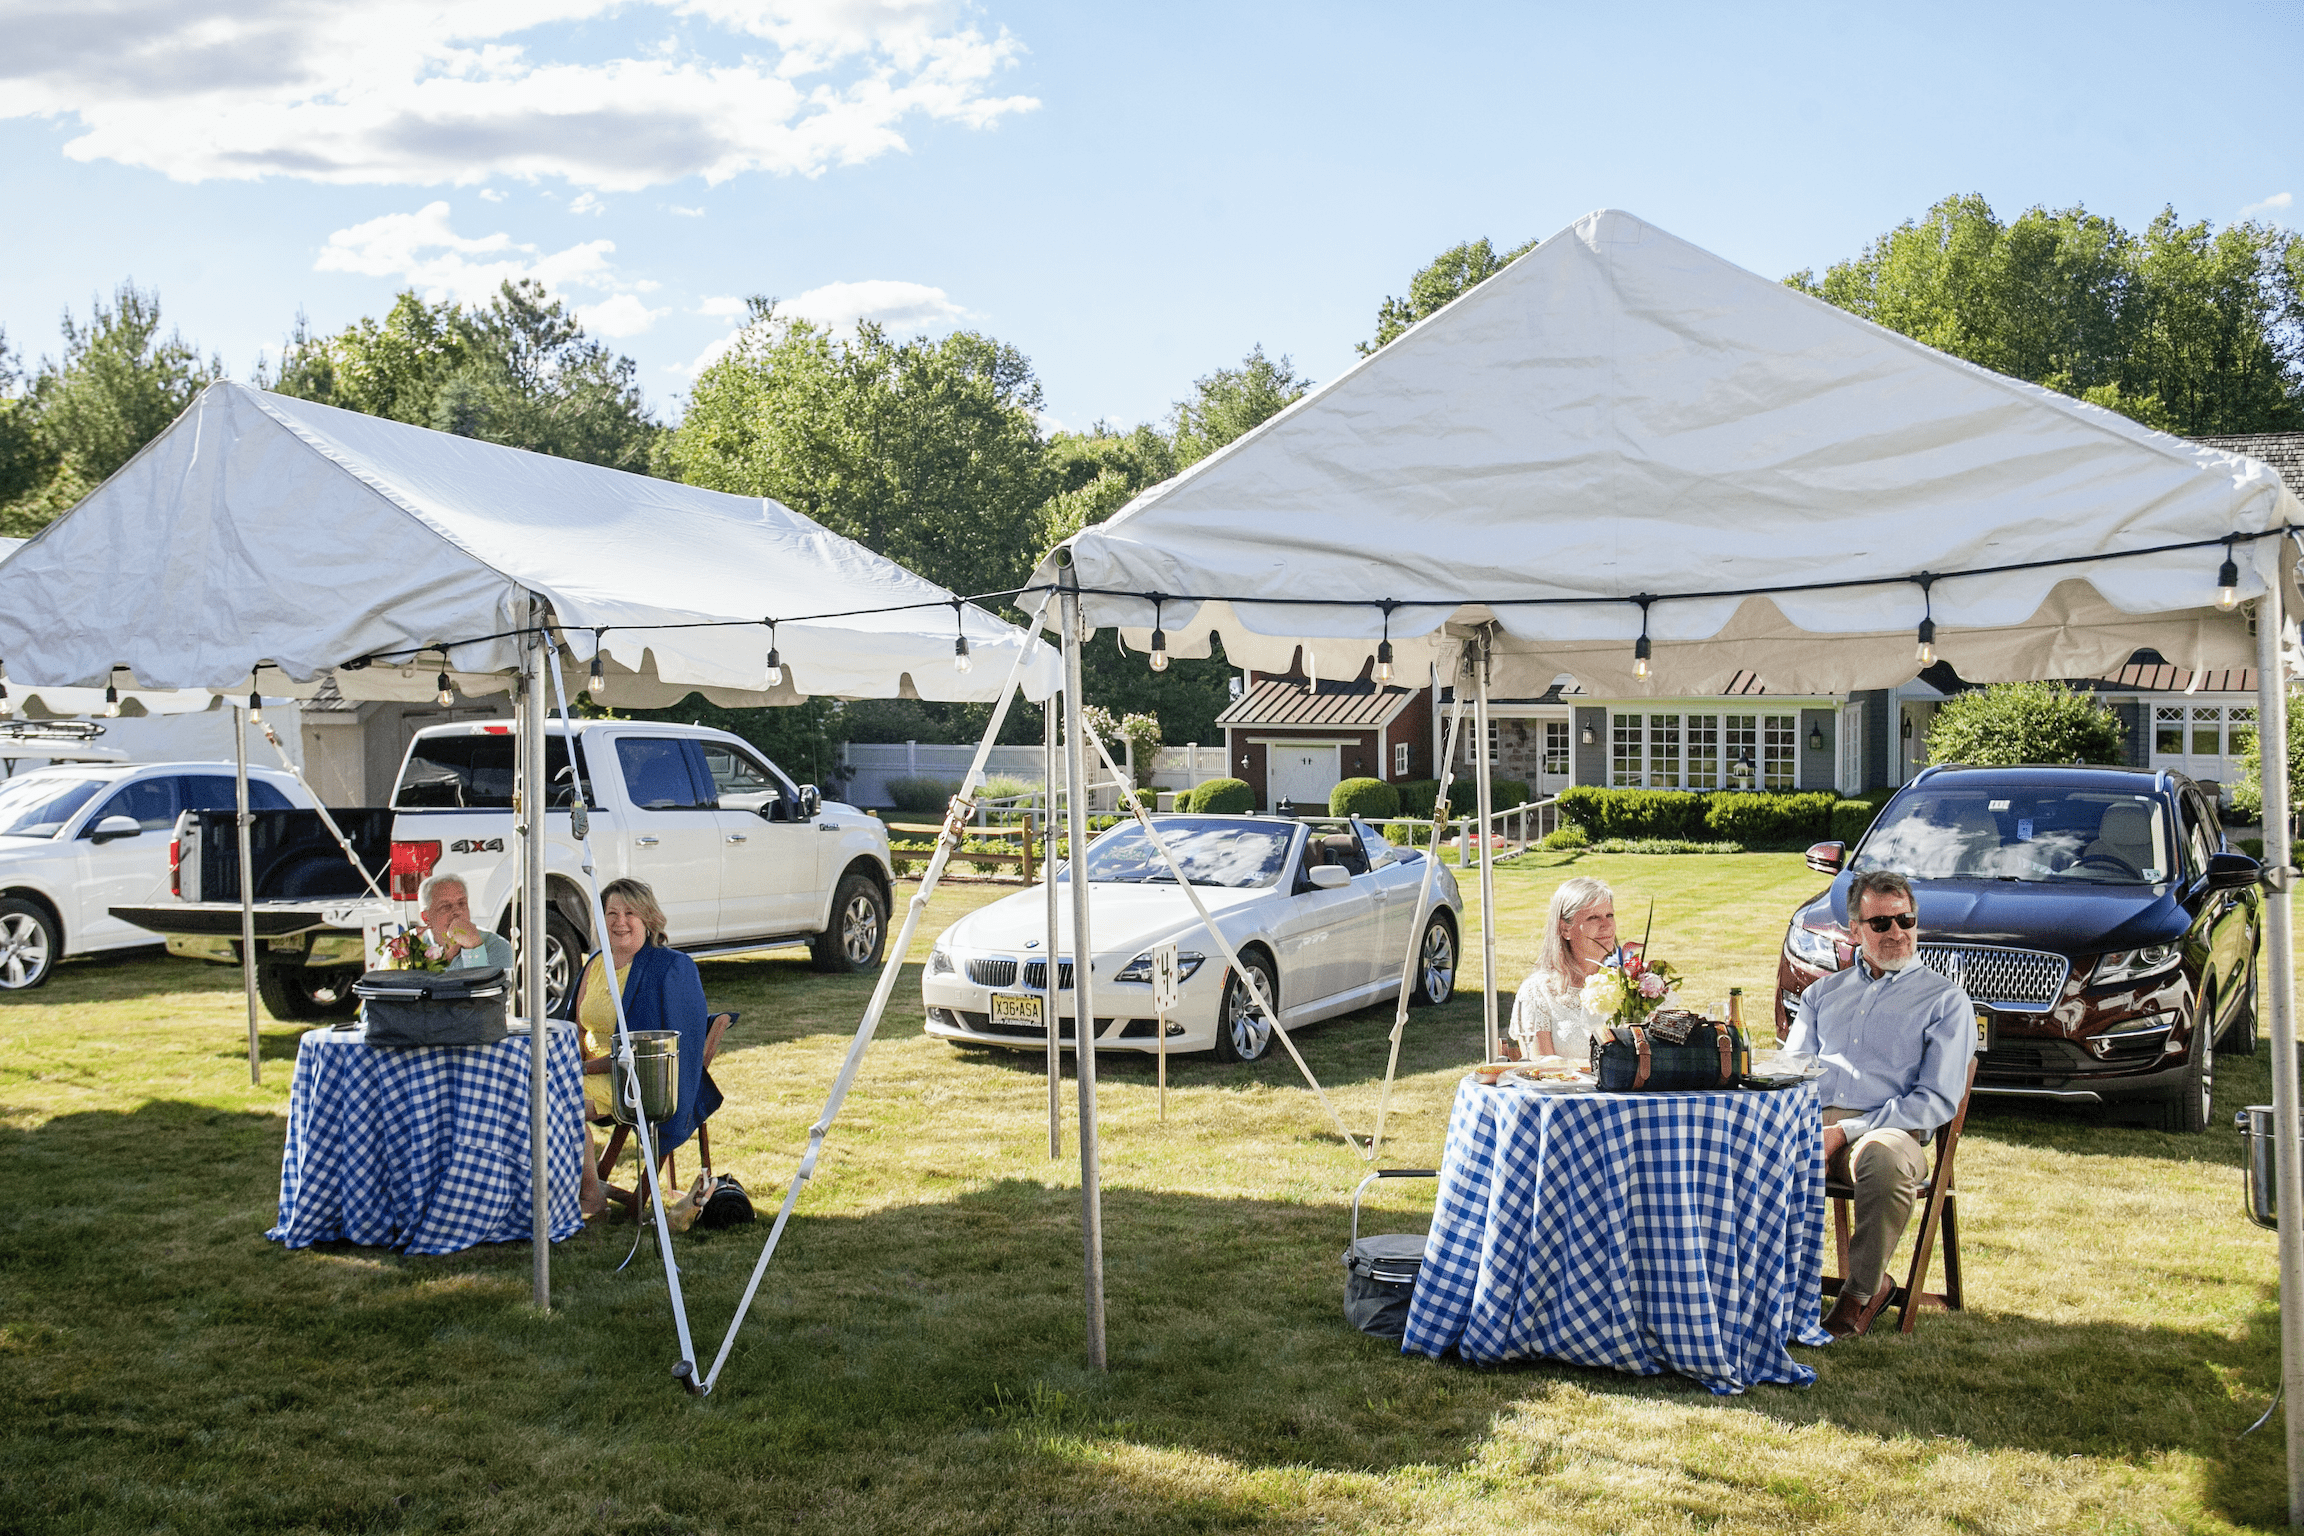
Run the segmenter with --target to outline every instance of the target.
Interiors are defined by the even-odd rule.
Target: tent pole
[[[1048,1111],[1048,1155],[1051,1162],[1061,1158],[1061,1057],[1058,1028],[1060,920],[1055,864],[1057,781],[1061,703],[1054,695],[1043,703],[1044,740],[1043,761],[1042,874],[1045,906],[1043,1020],[1045,1028]]]
[[[528,636],[521,685],[518,744],[522,786],[520,817],[521,844],[518,973],[522,1011],[529,1020],[533,1306],[542,1311],[550,1308],[550,1210],[547,1093],[549,1026],[546,1016],[545,855],[550,788],[546,770],[547,709],[544,664],[547,640],[540,632]],[[530,624],[540,630],[543,608],[531,599]]]
[[[1416,976],[1422,960],[1423,926],[1431,910],[1432,892],[1439,864],[1439,833],[1447,818],[1447,799],[1453,777],[1453,759],[1460,743],[1464,701],[1459,690],[1452,706],[1444,750],[1438,765],[1430,852],[1425,862],[1418,902],[1409,931],[1409,940],[1390,1043],[1387,1069],[1380,1093],[1369,1153],[1372,1160],[1380,1150],[1385,1130],[1389,1096],[1395,1078]],[[1463,964],[1460,949],[1455,959],[1458,972]],[[1442,739],[1436,731],[1434,739],[1437,744]]]
[[[1075,1041],[1081,1166],[1087,1345],[1091,1366],[1100,1371],[1107,1367],[1096,1082],[1092,963],[1088,885],[1085,878],[1087,778],[1082,748],[1080,604],[1076,571],[1068,570],[1061,608],[1064,664],[1064,743],[1067,789],[1067,834],[1072,876]]]
[[[2297,1046],[2293,997],[2294,975],[2290,902],[2286,877],[2266,883],[2263,900],[2264,984],[2257,995],[2268,1004],[2276,1142],[2276,1202],[2281,1283],[2282,1385],[2286,1392],[2286,1436],[2290,1526],[2304,1526],[2304,1169],[2300,1169]],[[2283,578],[2274,574],[2257,610],[2258,726],[2262,772],[2263,856],[2267,870],[2283,871],[2292,861],[2283,642]]]
[[[235,767],[237,843],[241,916],[241,951],[247,1022],[248,1067],[252,1086],[261,1084],[257,967],[254,926],[249,784],[247,754],[247,720],[235,700]]]
[[[1491,630],[1484,628],[1472,657],[1475,669],[1476,701],[1475,743],[1477,812],[1479,821],[1483,1002],[1486,1061],[1498,1060],[1501,1054],[1496,987],[1496,929],[1493,880],[1492,793],[1489,705]]]

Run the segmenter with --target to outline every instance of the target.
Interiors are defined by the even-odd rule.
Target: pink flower
[[[1638,990],[1641,996],[1651,1000],[1660,999],[1666,994],[1667,986],[1665,978],[1653,973],[1641,975],[1638,982]]]

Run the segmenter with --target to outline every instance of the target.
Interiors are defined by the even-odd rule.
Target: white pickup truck
[[[877,966],[886,940],[893,886],[886,828],[876,819],[845,805],[821,803],[815,787],[797,785],[742,738],[702,727],[617,720],[575,721],[571,729],[555,719],[548,734],[547,986],[555,1005],[573,981],[576,962],[595,945],[579,855],[568,813],[582,787],[599,884],[629,876],[649,883],[666,912],[671,944],[691,954],[724,954],[806,944],[818,970],[849,971]],[[464,876],[476,918],[506,933],[519,870],[511,800],[516,742],[509,723],[478,723],[427,728],[411,741],[392,797],[389,914],[377,903],[258,901],[259,931],[269,950],[308,944],[316,954],[334,929],[364,926],[372,944],[381,926],[412,923],[422,880],[442,872]],[[140,910],[135,918],[165,933],[208,933],[205,950],[187,941],[170,947],[216,960],[236,959],[237,905],[209,900]],[[188,848],[184,891],[216,896],[198,876]]]

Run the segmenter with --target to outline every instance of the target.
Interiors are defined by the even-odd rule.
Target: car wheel
[[[557,910],[547,910],[545,926],[544,976],[547,1014],[557,1013],[575,985],[577,971],[585,952],[582,938],[573,924]]]
[[[2170,1132],[2197,1134],[2205,1131],[2212,1113],[2213,1083],[2213,1053],[2208,1038],[2212,1022],[2212,1001],[2201,1008],[2193,1023],[2192,1038],[2183,1075],[2175,1092],[2162,1106],[2162,1128]]]
[[[351,1017],[359,1005],[352,988],[360,973],[357,969],[329,967],[317,968],[298,966],[259,966],[257,977],[259,999],[274,1018],[286,1022]]]
[[[874,967],[880,962],[887,932],[887,902],[878,885],[862,873],[851,873],[841,879],[834,899],[831,925],[811,943],[812,966],[816,971],[828,973],[852,973]]]
[[[50,977],[62,946],[52,918],[38,905],[15,898],[0,899],[0,990],[25,990],[42,985]]]
[[[2257,981],[2251,973],[2244,998],[2216,1046],[2217,1054],[2254,1055],[2258,1049],[2257,1010]]]
[[[1238,973],[1228,976],[1217,1023],[1215,1054],[1220,1063],[1243,1064],[1261,1059],[1269,1051],[1275,1029],[1270,1019],[1251,1006],[1251,996]],[[1241,956],[1244,967],[1255,974],[1262,995],[1277,1006],[1277,983],[1270,961],[1258,952]]]
[[[1456,940],[1453,927],[1443,915],[1435,914],[1429,922],[1420,945],[1415,985],[1411,998],[1412,1004],[1430,1006],[1443,1005],[1452,997],[1457,966]]]

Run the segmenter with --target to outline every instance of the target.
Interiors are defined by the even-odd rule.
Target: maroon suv
[[[2255,1050],[2255,963],[2259,932],[2259,861],[2226,848],[2213,803],[2183,774],[2116,767],[1948,767],[1926,769],[1890,801],[1850,857],[1843,843],[1811,847],[1808,864],[1838,878],[1792,917],[1779,965],[1777,1025],[1784,1032],[1793,1000],[1818,977],[1854,962],[1845,893],[1855,872],[1888,868],[1909,878],[1917,901],[1921,962],[1962,983],[1978,1009],[1978,1093],[2090,1103],[2156,1101],[2168,1130],[2202,1131],[2211,1112],[2214,1053]]]

